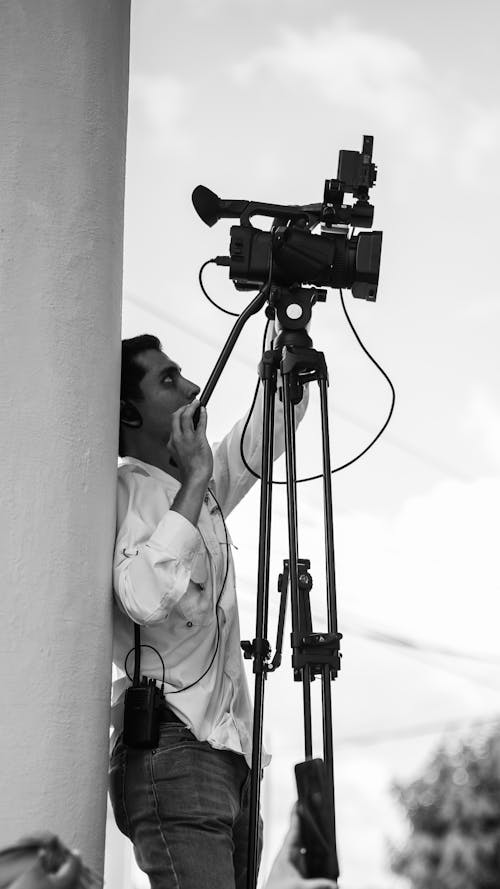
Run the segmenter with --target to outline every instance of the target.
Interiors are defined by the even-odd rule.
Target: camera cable
[[[395,404],[395,391],[392,381],[386,372],[366,348],[355,328],[346,307],[342,289],[339,288],[340,299],[343,311],[349,325],[361,349],[375,366],[387,382],[391,392],[391,402],[386,419],[373,439],[356,456],[331,470],[332,474],[343,470],[356,462],[368,452],[382,435],[391,420]],[[240,442],[240,455],[243,463],[247,470],[257,479],[261,478],[260,474],[254,471],[248,464],[244,451],[244,439],[257,399],[260,383],[258,378],[248,416],[244,426]],[[199,271],[199,281],[202,291],[211,304],[219,310],[234,317],[239,317],[239,313],[234,313],[220,306],[209,296],[203,283],[203,272],[207,265],[213,263],[219,265],[226,265],[227,257],[216,257],[204,262]],[[322,473],[296,480],[296,483],[303,483],[320,479],[323,477]],[[268,319],[264,331],[262,351],[264,351],[269,324]],[[286,485],[286,481],[273,480],[271,484]],[[272,276],[272,256],[268,280],[269,286]]]
[[[205,268],[210,264],[223,265],[227,264],[221,261],[227,258],[225,257],[214,257],[204,262],[200,269],[198,277],[200,287],[204,295],[209,302],[220,311],[230,316],[238,318],[240,314],[228,310],[217,304],[209,295],[203,283],[203,273]]]
[[[374,437],[365,448],[354,457],[339,466],[332,469],[331,473],[339,472],[356,462],[370,450],[386,429],[389,422],[392,416],[395,404],[395,389],[388,375],[363,344],[348,314],[343,296],[342,290],[340,288],[340,297],[343,310],[352,331],[358,343],[363,351],[383,376],[389,385],[391,392],[391,403],[388,414],[382,426]],[[249,465],[245,457],[244,450],[244,439],[255,405],[258,394],[260,383],[260,378],[256,386],[252,403],[247,419],[245,423],[240,441],[240,452],[241,458],[246,468],[255,478],[260,479],[260,475],[253,470]],[[303,483],[315,480],[321,479],[324,475],[318,474],[312,476],[296,480],[297,483]],[[286,481],[281,481],[273,480],[272,483],[279,485],[286,485]],[[266,338],[269,322],[268,320],[264,334],[264,344]]]

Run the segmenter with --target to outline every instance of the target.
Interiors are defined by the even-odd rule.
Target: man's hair
[[[162,347],[160,341],[155,335],[144,334],[132,338],[123,340],[122,345],[120,401],[126,401],[132,399],[140,402],[144,397],[140,383],[146,372],[141,363],[137,361],[138,356],[144,352],[151,349],[161,351]],[[119,455],[124,456],[124,444],[121,425],[120,423],[119,446]]]

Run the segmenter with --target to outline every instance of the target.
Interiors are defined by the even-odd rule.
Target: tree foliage
[[[412,889],[500,889],[500,723],[494,730],[473,739],[440,746],[421,777],[407,785],[395,784],[393,793],[405,811],[410,825],[410,835],[405,847],[391,850],[391,866],[394,872],[409,879]]]

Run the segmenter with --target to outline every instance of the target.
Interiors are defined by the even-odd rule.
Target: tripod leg
[[[334,787],[333,776],[333,751],[332,728],[331,680],[329,665],[323,665],[322,672],[322,705],[323,727],[323,756],[332,785],[332,796]]]
[[[328,632],[337,632],[337,613],[334,547],[333,530],[333,519],[330,450],[327,393],[327,379],[319,379],[322,438],[324,512],[325,544],[327,597],[328,607]]]
[[[331,819],[332,833],[330,841],[330,846],[333,862],[333,872],[335,879],[338,879],[339,873],[339,868],[337,852],[335,811],[335,790],[333,766],[332,712],[331,697],[331,684],[330,669],[329,665],[324,665],[322,671],[322,701],[323,723],[323,754],[328,780],[330,784],[331,802]]]
[[[319,379],[322,436],[324,510],[326,577],[328,616],[328,632],[338,633],[337,616],[333,520],[330,450],[327,393],[327,381],[324,377]],[[323,664],[321,674],[322,690],[323,742],[323,755],[329,780],[331,784],[333,831],[332,844],[337,876],[339,872],[336,845],[335,812],[335,792],[333,762],[331,683],[336,675],[329,664]]]
[[[307,664],[303,671],[302,683],[303,687],[303,702],[304,724],[304,755],[306,760],[311,759],[313,755],[312,746],[312,728],[311,705],[311,668]]]
[[[283,402],[285,433],[288,527],[289,547],[289,570],[292,624],[292,636],[301,630],[301,616],[299,602],[297,506],[295,434],[294,409],[290,391],[291,381],[291,373],[283,373]],[[302,673],[304,717],[304,734],[305,754],[306,760],[312,756],[311,696],[310,692],[311,672],[307,665]]]
[[[264,704],[264,688],[266,660],[269,648],[266,638],[267,632],[270,559],[270,552],[274,419],[275,382],[276,378],[275,374],[264,379],[264,406],[259,539],[257,604],[256,613],[256,635],[253,646],[255,682],[251,776],[249,814],[249,836],[247,882],[247,889],[255,889],[257,879],[260,794],[260,780],[262,753],[262,731]]]

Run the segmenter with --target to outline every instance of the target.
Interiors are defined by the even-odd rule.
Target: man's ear
[[[128,400],[120,400],[120,422],[127,426],[134,428],[140,428],[142,425],[142,417],[138,409]]]

